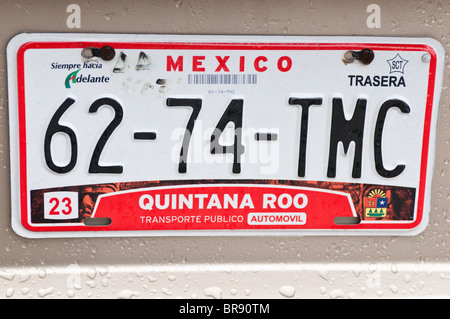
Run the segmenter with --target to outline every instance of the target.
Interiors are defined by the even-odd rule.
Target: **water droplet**
[[[161,291],[162,293],[168,296],[172,296],[173,294],[174,293],[170,292],[168,288],[162,288]]]
[[[15,276],[15,274],[13,273],[6,272],[0,271],[0,278],[2,278],[9,281],[13,280]]]
[[[279,291],[279,293],[285,297],[290,298],[291,298],[295,296],[296,289],[294,287],[290,286],[282,286]]]
[[[210,297],[214,298],[215,299],[221,299],[222,289],[218,287],[209,287],[204,289],[204,295]]]
[[[389,286],[390,290],[395,294],[399,291],[399,288],[397,286],[392,284],[392,285]]]
[[[38,273],[38,277],[42,279],[44,279],[46,277],[47,273],[45,269],[44,268],[40,268],[42,269],[39,269]]]
[[[176,276],[174,275],[169,275],[168,278],[169,281],[175,281],[176,280]]]
[[[23,287],[21,291],[22,295],[27,295],[30,291],[31,289],[27,287]]]
[[[14,292],[14,288],[9,288],[6,292],[5,296],[8,298],[11,298],[13,296]]]
[[[391,272],[395,274],[398,273],[398,266],[396,264],[392,264],[391,267]]]
[[[182,6],[183,0],[175,0],[175,6],[176,8],[180,8]]]
[[[139,292],[130,290],[121,290],[118,295],[118,299],[132,299],[130,298],[135,297],[139,296]]]
[[[109,271],[107,267],[103,266],[100,266],[96,268],[96,269],[100,275],[101,276],[102,276],[106,275]]]
[[[38,292],[38,296],[42,298],[43,298],[51,294],[53,294],[54,290],[54,288],[52,287],[50,287],[46,289],[40,289]]]
[[[94,279],[95,279],[97,272],[98,271],[94,268],[90,268],[87,273],[87,276],[88,278],[93,280]]]
[[[356,298],[356,293],[352,292],[351,291],[348,295],[348,298],[351,299],[356,299],[357,297]]]
[[[403,276],[405,282],[408,283],[412,281],[412,276],[408,274],[405,274],[404,277]]]
[[[114,17],[115,13],[107,13],[109,14],[105,14],[104,17],[105,19],[109,21]]]
[[[344,298],[345,296],[345,294],[343,290],[341,289],[337,289],[333,290],[330,294],[330,297],[333,299]]]

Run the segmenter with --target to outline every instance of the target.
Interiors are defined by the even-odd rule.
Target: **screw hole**
[[[90,59],[94,57],[99,57],[106,61],[108,61],[112,60],[115,56],[115,49],[109,46],[105,46],[101,48],[90,47],[84,48],[81,53],[82,57],[86,59]]]
[[[84,225],[89,226],[108,226],[110,225],[112,221],[111,219],[106,217],[107,218],[85,218],[83,221]]]
[[[370,64],[373,60],[375,55],[374,54],[373,50],[369,49],[364,49],[360,51],[356,51],[350,50],[344,53],[344,56],[342,60],[345,64],[353,63],[356,59],[357,60],[366,65]]]
[[[360,224],[361,220],[359,217],[337,217],[334,219],[334,223],[337,225],[356,225]]]
[[[356,59],[353,54],[354,51],[348,50],[350,51],[345,52],[344,57],[343,55],[343,60],[342,60],[344,63],[345,64],[353,63]]]
[[[94,57],[94,55],[92,51],[93,50],[97,48],[86,47],[88,48],[84,48],[81,53],[81,56],[86,59],[89,59]]]

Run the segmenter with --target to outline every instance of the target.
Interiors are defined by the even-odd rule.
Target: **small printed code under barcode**
[[[253,85],[257,84],[257,74],[188,74],[188,84],[205,84],[209,85],[210,84],[253,84]]]

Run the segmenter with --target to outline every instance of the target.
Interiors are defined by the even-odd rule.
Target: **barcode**
[[[257,74],[188,74],[188,84],[253,84],[253,85],[257,84]]]

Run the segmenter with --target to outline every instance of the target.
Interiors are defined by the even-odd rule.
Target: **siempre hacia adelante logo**
[[[69,89],[71,88],[71,84],[80,83],[109,83],[110,79],[109,77],[102,75],[104,76],[94,76],[90,74],[86,75],[80,74],[78,73],[83,69],[79,69],[77,70],[72,72],[68,74],[65,80],[65,86],[68,90]]]
[[[75,71],[70,73],[66,78],[65,81],[65,87],[69,89],[71,88],[70,83],[76,83],[76,77],[78,73],[81,69],[79,69]]]
[[[108,76],[92,74],[88,71],[93,71],[96,69],[102,69],[102,64],[93,60],[92,62],[87,62],[76,64],[63,64],[55,62],[51,64],[51,69],[58,69],[62,70],[71,71],[65,78],[64,82],[65,88],[70,89],[73,84],[82,83],[86,84],[89,83],[109,83],[110,79]],[[86,71],[90,73],[86,74]],[[74,71],[70,70],[77,69]]]

